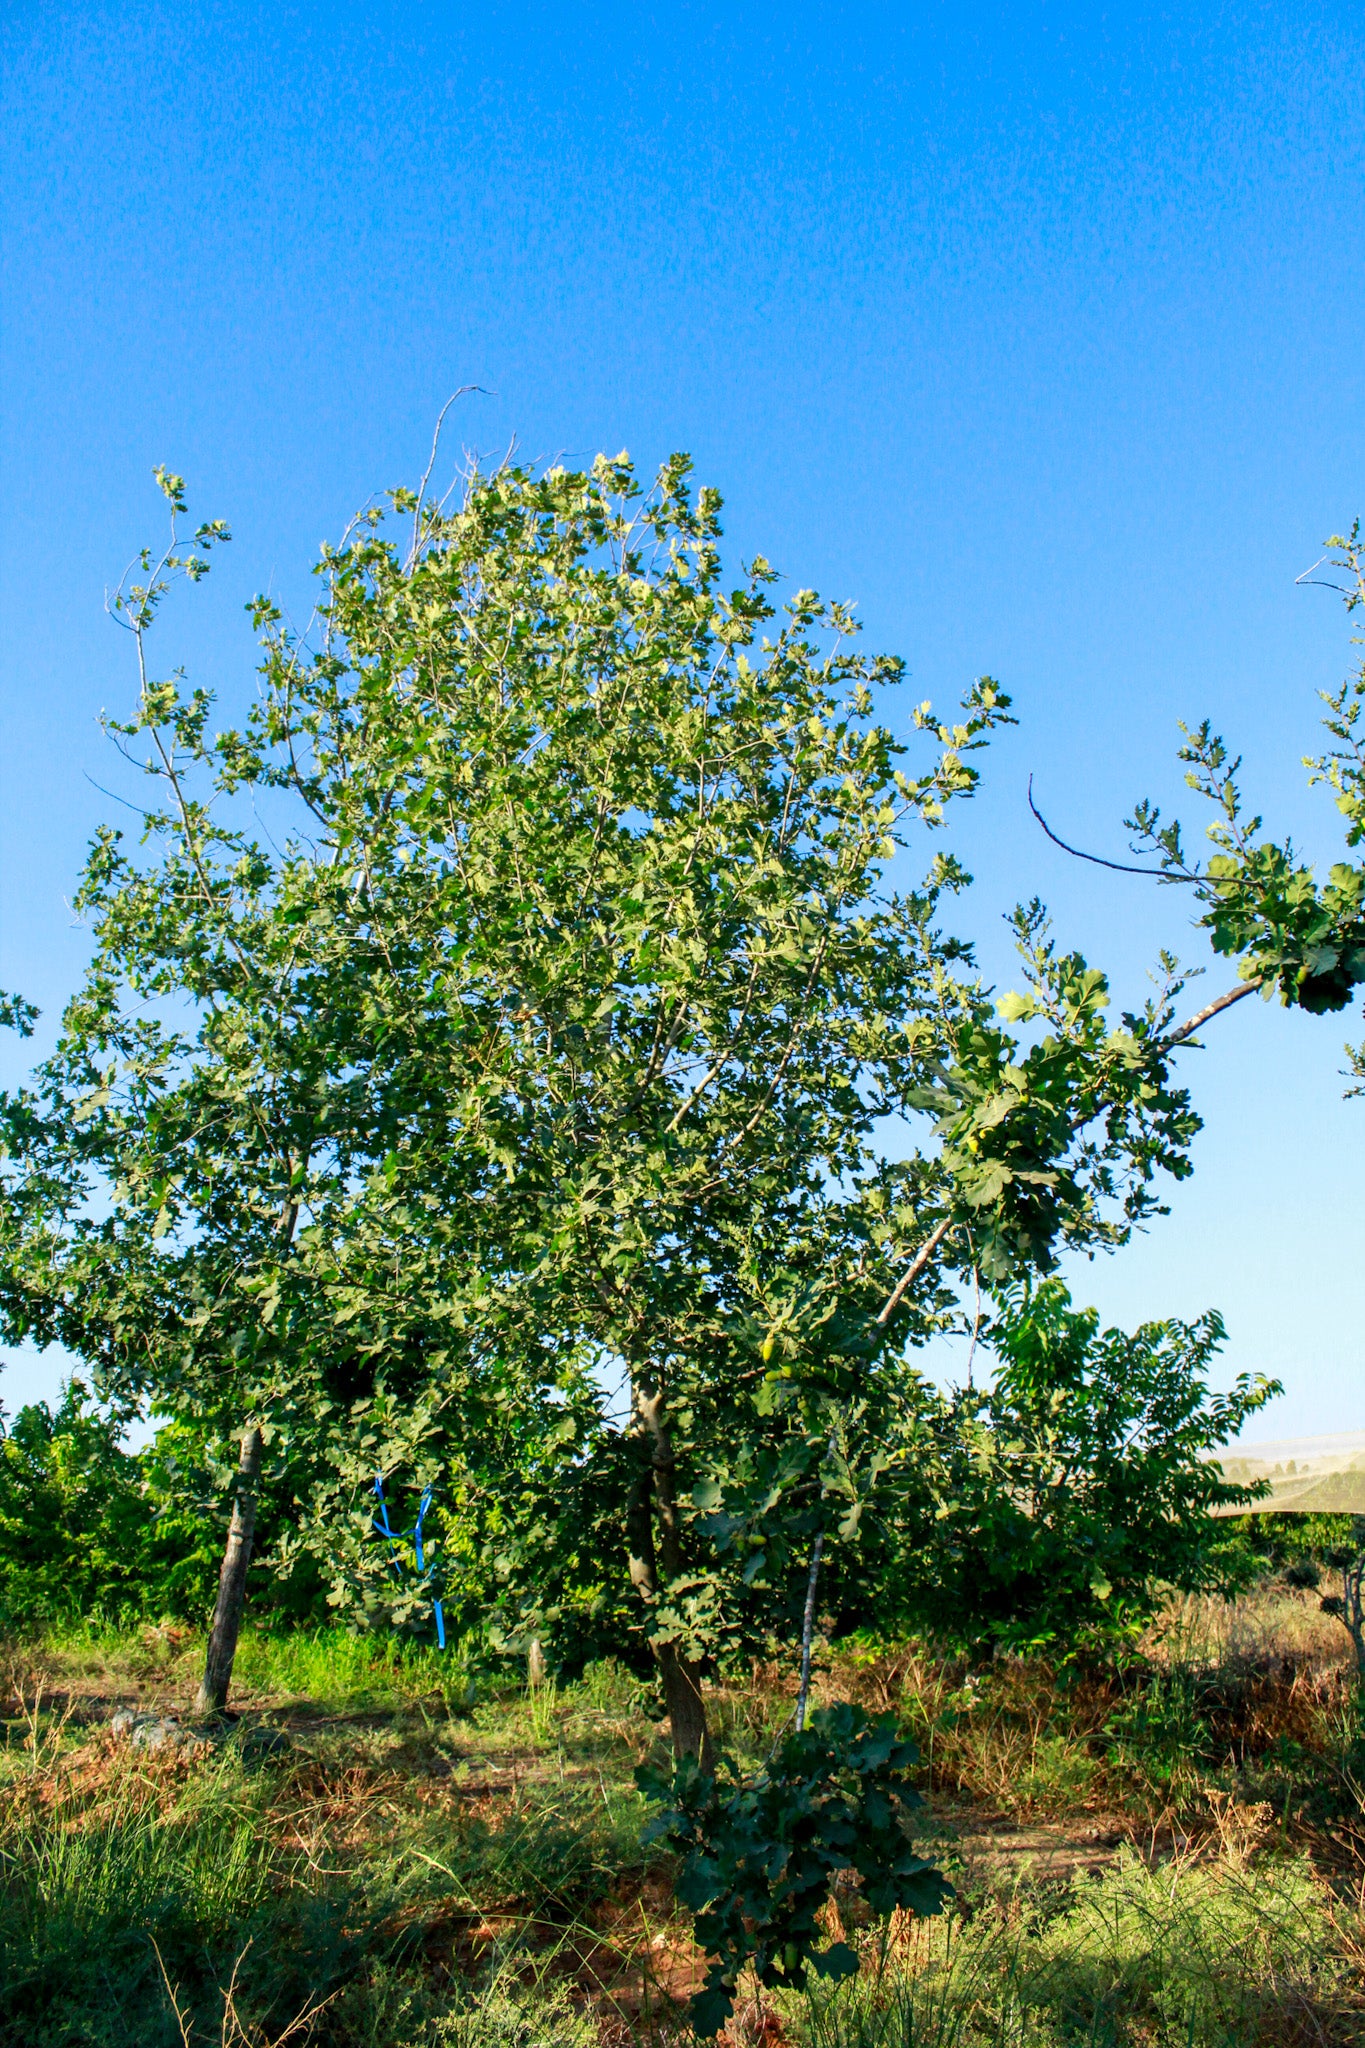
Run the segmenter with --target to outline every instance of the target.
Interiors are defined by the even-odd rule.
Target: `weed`
[[[634,1765],[659,1746],[654,1693],[618,1664],[591,1665],[579,1683],[500,1690],[473,1647],[452,1656],[338,1630],[244,1635],[239,1729],[232,1742],[155,1756],[116,1744],[106,1726],[115,1704],[184,1705],[197,1681],[201,1646],[189,1630],[93,1626],[55,1632],[8,1665],[5,1745],[0,1751],[0,2040],[24,2048],[390,2048],[680,2048],[702,1966],[669,1906],[670,1870],[642,1852]],[[1303,1609],[1266,1599],[1257,1640],[1247,1602],[1226,1626],[1185,1604],[1124,1669],[1084,1670],[1006,1656],[976,1668],[923,1644],[828,1654],[822,1689],[894,1714],[920,1747],[931,1818],[943,1826],[966,1906],[943,1922],[895,1925],[884,1946],[858,1931],[865,1905],[839,1881],[829,1931],[860,1944],[864,1969],[847,1987],[739,2000],[733,2035],[801,2048],[1224,2048],[1365,2042],[1365,1931],[1355,1905],[1361,1785],[1359,1710],[1340,1660],[1306,1654],[1295,1635]],[[719,1731],[746,1767],[768,1755],[792,1708],[787,1673],[761,1671],[715,1692]],[[252,1765],[262,1718],[285,1739],[266,1769]],[[1125,1836],[1148,1847],[1149,1862],[1111,1846]]]
[[[1129,1853],[1109,1872],[1081,1880],[1061,1903],[1026,1902],[1017,1895],[982,1901],[973,1916],[903,1928],[848,1988],[817,1987],[782,2010],[797,2039],[811,2048],[1058,2048],[1081,2043],[1185,2048],[1283,2048],[1292,2043],[1360,2040],[1357,1995],[1338,1948],[1330,1896],[1302,1858],[1252,1868],[1235,1852],[1153,1868]]]

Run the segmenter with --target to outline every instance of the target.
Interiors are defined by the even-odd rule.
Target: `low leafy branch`
[[[744,1775],[723,1755],[713,1775],[685,1756],[669,1777],[646,1765],[635,1773],[642,1790],[660,1805],[647,1827],[645,1839],[663,1842],[680,1856],[676,1894],[693,1912],[696,1939],[710,1960],[705,1983],[691,2003],[697,2032],[713,2037],[730,2017],[740,1976],[747,1967],[761,1986],[801,1986],[809,1972],[835,1980],[857,1971],[857,1955],[845,1941],[831,1941],[819,1922],[841,1871],[856,1873],[867,1908],[881,1918],[898,1909],[920,1916],[940,1914],[953,1889],[940,1872],[912,1849],[908,1817],[923,1802],[908,1778],[920,1759],[914,1745],[899,1739],[893,1716],[873,1721],[856,1705],[842,1703],[815,1711],[805,1729],[787,1732],[763,1767]]]

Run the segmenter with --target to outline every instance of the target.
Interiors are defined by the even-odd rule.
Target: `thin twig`
[[[1114,871],[1135,874],[1163,881],[1191,882],[1199,878],[1192,875],[1174,875],[1164,870],[1118,862],[1086,852],[1071,845],[1054,832],[1039,809],[1033,797],[1033,778],[1030,774],[1028,786],[1028,801],[1030,810],[1048,838],[1069,855]]]
[[[151,815],[139,806],[111,791],[91,777],[86,771],[82,771],[86,780],[99,792],[114,801],[128,808],[147,821]]]
[[[460,388],[449,397],[441,409],[435,427],[429,460],[421,481],[414,510],[413,536],[406,567],[409,573],[416,561],[420,538],[420,517],[427,486],[436,462],[442,428],[447,413],[459,397],[476,392],[482,395],[495,395],[476,385],[467,385]]]
[[[1029,807],[1048,838],[1070,855],[1115,871],[1142,875],[1163,881],[1193,883],[1202,879],[1198,874],[1180,874],[1112,861],[1071,846],[1052,830],[1034,800],[1030,775],[1028,789]],[[1185,1041],[1215,1016],[1263,986],[1264,977],[1256,977],[1239,984],[1201,1010],[1162,1041],[1163,1048],[1168,1049]]]
[[[162,1954],[154,1936],[148,1935],[155,1953],[169,2000],[176,2019],[182,2042],[184,2048],[192,2048],[190,2033],[186,2014],[182,2011],[175,1991],[171,1985]]]
[[[1335,559],[1329,555],[1323,555],[1308,569],[1295,578],[1295,587],[1307,586],[1328,588],[1338,595],[1347,596],[1351,594],[1347,586],[1339,585],[1327,579],[1319,579],[1314,572],[1326,562],[1335,565]]]
[[[338,1987],[333,1992],[305,2007],[287,2027],[284,2032],[269,2043],[262,2044],[262,2048],[280,2048],[302,2029],[310,2026],[317,2016],[339,1997],[344,1987]]]

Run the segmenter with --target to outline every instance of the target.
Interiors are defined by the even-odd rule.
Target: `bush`
[[[203,1604],[203,1571],[196,1555],[198,1530],[160,1515],[143,1462],[122,1447],[123,1419],[91,1408],[80,1381],[69,1381],[55,1410],[43,1403],[23,1407],[0,1443],[0,1623],[12,1630],[94,1611],[115,1618],[182,1614]]]
[[[1223,1324],[1213,1312],[1188,1325],[1174,1320],[1145,1324],[1134,1333],[1100,1329],[1095,1310],[1074,1308],[1065,1285],[1054,1279],[1009,1294],[989,1336],[1000,1365],[990,1390],[955,1395],[938,1429],[938,1468],[930,1495],[905,1522],[892,1575],[905,1621],[967,1644],[991,1641],[1014,1650],[1104,1643],[1133,1632],[1153,1614],[1168,1589],[1231,1593],[1257,1573],[1236,1531],[1209,1511],[1250,1497],[1227,1483],[1208,1454],[1230,1441],[1278,1388],[1262,1378],[1240,1377],[1227,1395],[1210,1391],[1207,1372],[1224,1338]]]
[[[641,1788],[665,1804],[645,1831],[645,1839],[666,1842],[681,1855],[676,1896],[695,1913],[695,1938],[711,1960],[704,1986],[691,2001],[694,2024],[701,2035],[714,2035],[730,2017],[740,1974],[749,1967],[760,1985],[804,1983],[808,1975],[841,1978],[857,1970],[857,1957],[843,1940],[829,1945],[820,1920],[839,1871],[856,1870],[867,1906],[882,1918],[897,1910],[927,1916],[940,1913],[952,1887],[911,1848],[905,1820],[922,1802],[906,1776],[920,1761],[915,1745],[899,1740],[893,1717],[871,1722],[858,1706],[841,1703],[814,1713],[808,1726],[786,1734],[761,1769],[742,1777],[723,1756],[714,1776],[689,1755],[680,1759],[670,1780],[645,1764],[636,1773]]]

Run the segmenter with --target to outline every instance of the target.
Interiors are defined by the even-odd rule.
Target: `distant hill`
[[[1365,1430],[1339,1434],[1233,1446],[1217,1460],[1227,1481],[1244,1486],[1266,1478],[1272,1491],[1251,1510],[1228,1508],[1215,1511],[1226,1515],[1248,1512],[1324,1512],[1365,1514]]]

